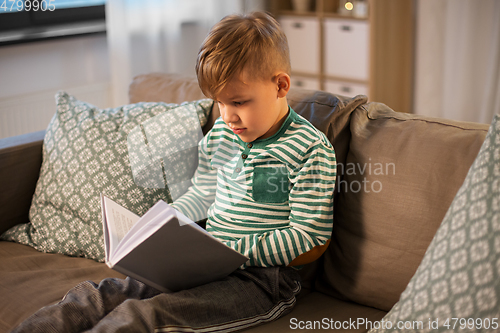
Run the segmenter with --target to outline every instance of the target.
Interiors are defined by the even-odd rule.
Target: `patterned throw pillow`
[[[415,274],[398,302],[382,320],[374,325],[378,329],[373,329],[368,332],[498,332],[500,328],[500,115],[496,115],[482,146],[462,185],[452,203]]]
[[[104,257],[100,193],[104,194],[140,216],[160,199],[171,202],[170,181],[175,174],[177,181],[172,181],[172,187],[177,192],[176,196],[186,188],[186,181],[194,172],[192,161],[201,128],[206,122],[214,101],[205,99],[179,105],[160,102],[138,103],[110,109],[99,109],[87,103],[80,101],[64,92],[56,94],[57,110],[47,129],[44,140],[42,167],[30,210],[30,223],[15,226],[2,235],[0,239],[19,242],[42,251],[84,257],[102,261]],[[155,177],[161,181],[147,181]]]

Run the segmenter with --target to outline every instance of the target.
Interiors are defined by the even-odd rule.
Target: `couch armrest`
[[[1,139],[0,140],[0,234],[16,224],[25,223],[29,221],[29,209],[39,175],[42,159],[42,148],[45,131],[40,131],[23,135]]]

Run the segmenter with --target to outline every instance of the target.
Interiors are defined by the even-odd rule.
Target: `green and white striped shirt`
[[[261,266],[288,265],[293,259],[319,245],[323,245],[330,238],[333,224],[333,197],[336,175],[336,161],[334,149],[323,133],[318,130],[304,118],[296,113],[290,108],[287,118],[277,133],[268,138],[248,143],[243,142],[219,117],[212,130],[201,140],[199,147],[199,164],[189,191],[174,202],[176,208],[195,221],[207,218],[207,230],[227,245],[250,258],[244,266]]]

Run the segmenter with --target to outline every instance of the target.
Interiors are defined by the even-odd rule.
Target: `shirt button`
[[[252,148],[253,146],[254,145],[250,143],[246,146],[249,148]]]
[[[248,157],[246,154],[242,154],[242,158],[245,159]]]
[[[237,168],[235,169],[236,173],[237,173],[241,172],[241,168]]]

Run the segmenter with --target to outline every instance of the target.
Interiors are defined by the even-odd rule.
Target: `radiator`
[[[4,98],[0,99],[0,138],[4,138],[46,129],[55,112],[56,107],[55,100],[56,89],[51,91],[38,92],[33,94]],[[106,82],[65,89],[69,94],[74,96],[79,100],[88,102],[100,108],[106,108],[110,106],[111,102],[111,88],[109,82]]]

